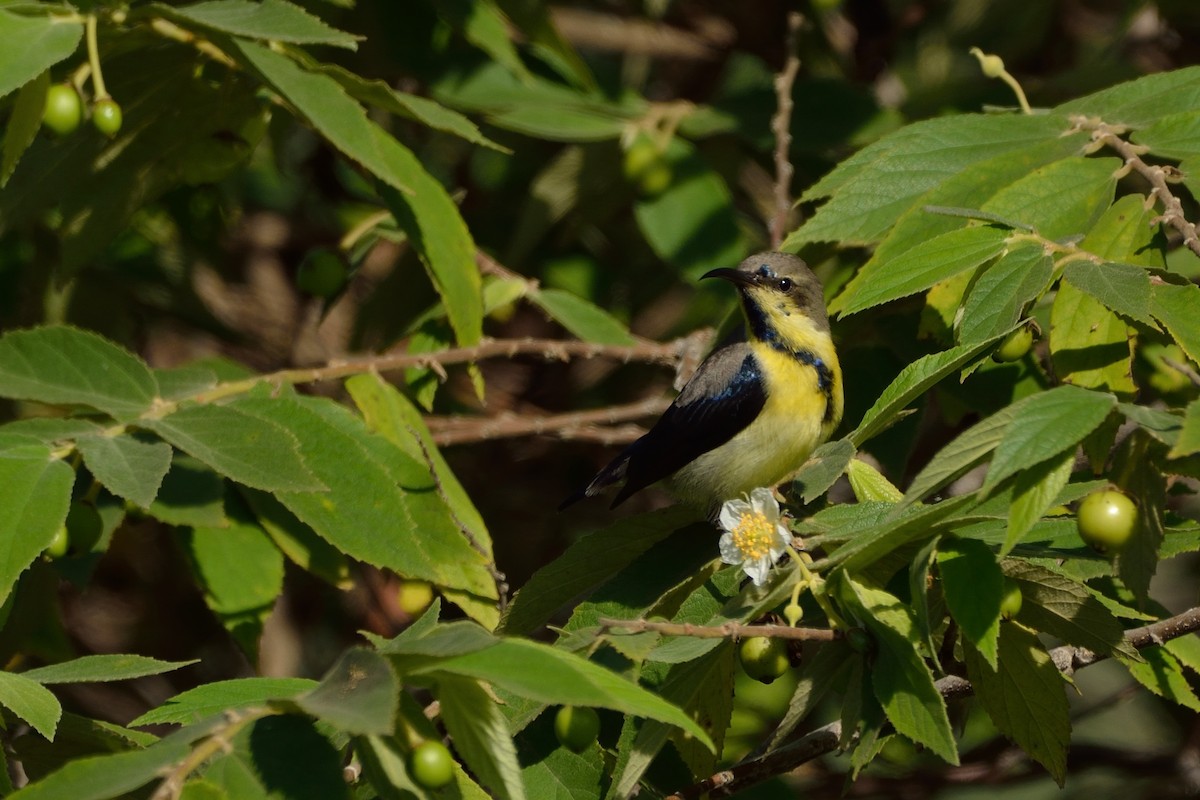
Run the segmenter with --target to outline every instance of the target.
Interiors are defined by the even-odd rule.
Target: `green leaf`
[[[289,102],[320,134],[347,156],[360,163],[380,179],[402,192],[415,191],[406,182],[413,158],[410,151],[368,119],[363,108],[348,96],[333,78],[306,70],[289,57],[252,42],[244,40],[235,40],[234,45],[249,65]]]
[[[1137,662],[1121,659],[1134,678],[1154,694],[1196,711],[1200,711],[1200,700],[1191,687],[1178,660],[1163,646],[1149,646],[1139,651],[1145,661]]]
[[[159,388],[159,397],[170,400],[178,400],[191,397],[203,391],[213,388],[218,383],[218,376],[214,370],[200,363],[193,363],[177,367],[167,368],[151,368]]]
[[[63,20],[49,15],[23,16],[0,10],[0,53],[5,53],[0,63],[0,98],[33,80],[57,63],[70,56],[77,48],[84,31],[83,22]]]
[[[191,560],[206,603],[246,653],[253,659],[257,656],[259,639],[264,624],[283,588],[284,570],[283,555],[259,525],[239,518],[226,527],[198,527],[185,533],[183,543]]]
[[[1200,69],[1190,67],[1137,78],[1063,104],[1054,109],[1054,113],[1095,115],[1103,118],[1106,122],[1127,125],[1137,128],[1145,126],[1166,115],[1197,109],[1197,88],[1200,83]]]
[[[577,655],[536,642],[520,639],[501,639],[492,646],[433,662],[414,671],[421,673],[446,673],[485,680],[507,691],[545,703],[576,705],[615,709],[624,713],[654,719],[684,729],[711,748],[712,742],[707,733],[679,709],[652,693],[616,674]]]
[[[854,495],[858,501],[876,501],[892,503],[896,503],[902,498],[902,494],[887,478],[868,462],[861,459],[855,459],[850,462],[846,471],[847,477]]]
[[[562,555],[536,572],[518,592],[503,614],[500,630],[511,635],[528,635],[547,623],[559,609],[576,597],[583,595],[603,584],[661,540],[694,521],[694,513],[680,507],[673,507],[616,521],[611,527],[577,539]]]
[[[228,524],[224,506],[225,485],[223,479],[198,460],[184,454],[176,454],[154,500],[146,511],[152,516],[172,526],[221,527]]]
[[[856,449],[850,437],[824,443],[814,451],[805,463],[792,479],[793,493],[799,488],[802,501],[807,504],[825,493],[837,480],[857,453]]]
[[[1056,240],[1087,232],[1111,204],[1116,183],[1116,171],[1123,165],[1119,159],[1090,157],[1078,155],[1057,161],[1036,169],[1005,187],[983,203],[982,210],[1030,225],[1045,238]]]
[[[888,718],[899,733],[926,747],[949,763],[957,765],[959,760],[944,701],[935,685],[932,673],[918,652],[919,643],[910,610],[896,598],[886,592],[861,585],[846,577],[843,581],[842,599],[857,610],[878,644],[878,651],[871,677],[875,693]]]
[[[957,515],[966,507],[977,501],[972,495],[959,495],[935,504],[914,508],[892,503],[882,504],[888,511],[860,529],[843,528],[836,530],[836,539],[847,542],[819,562],[822,568],[838,566],[845,570],[860,569],[894,552],[903,545],[933,537],[945,528],[946,524],[957,520]],[[825,544],[828,537],[811,542]]]
[[[262,786],[262,798],[282,797],[291,800],[349,800],[349,785],[343,775],[343,757],[313,720],[297,714],[270,716],[256,720],[235,737],[229,752],[206,768],[205,775],[224,785],[230,798],[250,800],[258,792],[246,788],[244,777],[251,774],[255,782]],[[238,762],[232,769],[222,769],[223,765],[231,761]],[[218,781],[223,772],[226,781]]]
[[[954,199],[926,197],[931,190],[969,172],[974,165],[986,162],[990,169],[1003,171],[1005,161],[1020,157],[1021,153],[1051,140],[1058,140],[1064,128],[1062,120],[1043,115],[957,115],[913,123],[867,146],[840,164],[803,194],[802,201],[831,197],[806,224],[789,236],[782,248],[792,251],[804,242],[835,241],[851,245],[866,245],[878,242],[899,217],[922,202],[954,203]],[[1070,149],[1078,140],[1065,137],[1057,143]],[[1023,165],[1020,175],[1029,172]]]
[[[470,545],[437,490],[427,465],[415,461],[384,438],[368,433],[362,422],[347,409],[329,400],[296,397],[275,399],[245,399],[238,408],[286,427],[299,441],[302,460],[313,468],[328,492],[284,491],[275,495],[294,515],[348,556],[393,570],[403,576],[421,579],[489,599],[496,598],[496,588],[483,555]]]
[[[285,0],[262,0],[258,3],[247,0],[209,0],[184,6],[174,7],[155,4],[155,11],[173,20],[187,22],[224,33],[256,39],[301,44],[322,44],[356,50],[359,37],[334,29],[303,9]]]
[[[142,423],[173,445],[186,452],[228,478],[251,487],[273,492],[322,490],[325,486],[313,474],[300,454],[296,437],[282,425],[243,410],[244,401],[239,400],[227,405],[207,405],[183,407],[164,417],[146,420]]]
[[[992,668],[996,667],[998,637],[1000,630],[1000,607],[1004,586],[1004,577],[990,548],[978,540],[947,537],[942,542],[937,554],[938,567],[947,606],[968,642],[974,646]]]
[[[1064,679],[1034,632],[1016,623],[1011,622],[1000,626],[998,663],[989,663],[970,645],[964,649],[967,671],[976,696],[998,729],[1021,747],[1034,759],[1043,765],[1061,787],[1065,781],[1067,752],[1071,727]]]
[[[1009,425],[996,449],[983,486],[984,491],[989,491],[1008,476],[1038,464],[1075,446],[1086,436],[1098,427],[1115,407],[1115,399],[1110,395],[1064,385],[1029,397],[1020,407],[1020,415]]]
[[[746,253],[747,243],[736,223],[737,216],[730,191],[722,177],[707,164],[691,145],[678,138],[672,138],[662,157],[674,176],[666,190],[653,197],[639,198],[633,209],[639,228],[656,254],[694,278],[711,268],[735,266]]]
[[[342,552],[303,523],[273,496],[256,490],[244,489],[240,492],[255,514],[258,522],[286,557],[300,567],[339,589],[349,589],[352,585],[349,560]]]
[[[1108,261],[1131,265],[1162,267],[1164,263],[1162,244],[1158,239],[1159,222],[1152,203],[1148,203],[1145,195],[1132,194],[1116,199],[1080,243],[1080,250],[1097,256]]]
[[[853,662],[860,657],[842,640],[821,645],[811,659],[806,659],[802,665],[798,681],[784,716],[771,735],[768,750],[773,751],[788,740],[791,734],[819,705],[824,698],[834,687],[839,676],[843,675]]]
[[[1113,391],[1127,398],[1136,390],[1132,379],[1133,331],[1125,322],[1099,302],[1069,283],[1060,283],[1051,311],[1050,349],[1056,371],[1063,382],[1079,386]]]
[[[48,547],[66,518],[75,474],[67,464],[51,457],[49,450],[45,445],[32,444],[18,446],[0,453],[0,510],[0,540],[4,545],[0,552],[0,600],[7,599],[21,573]]]
[[[440,184],[425,172],[411,152],[406,151],[395,160],[403,164],[405,177],[413,193],[403,193],[381,185],[380,193],[396,220],[420,255],[431,281],[443,300],[448,318],[460,346],[475,345],[481,338],[483,308],[481,278],[475,263],[475,245],[456,205]]]
[[[148,442],[128,435],[120,434],[115,436],[98,435],[78,438],[76,445],[88,468],[102,485],[114,494],[132,502],[144,509],[151,506],[171,465],[172,447],[161,441]]]
[[[420,413],[410,401],[393,386],[375,372],[352,377],[346,381],[345,385],[370,430],[391,442],[416,461],[430,461],[438,480],[441,491],[456,517],[470,533],[476,545],[490,557],[492,550],[492,540],[483,519],[439,450]]]
[[[47,94],[50,84],[50,73],[46,70],[20,88],[5,130],[2,147],[3,155],[0,161],[0,188],[5,185],[23,154],[32,142],[40,128],[45,108]]]
[[[536,105],[531,105],[494,113],[489,116],[488,121],[496,126],[541,139],[563,142],[593,142],[617,139],[630,124],[626,116],[583,108],[558,108]]]
[[[391,733],[395,723],[394,717],[400,684],[388,660],[371,649],[351,648],[344,653],[325,675],[317,686],[293,700],[298,707],[342,731],[356,735]]]
[[[521,753],[524,764],[522,775],[528,795],[543,800],[600,800],[606,781],[603,761],[599,751],[594,749],[577,754],[564,747],[556,747],[547,754],[538,753],[536,757],[531,754]]]
[[[999,554],[1006,555],[1020,542],[1047,510],[1058,503],[1058,495],[1068,482],[1074,463],[1074,451],[1066,451],[1057,460],[1051,459],[1019,473],[1014,484],[1013,498],[1009,508],[1006,536]]]
[[[529,294],[529,299],[579,339],[603,344],[622,345],[634,344],[635,340],[626,327],[605,310],[578,296],[559,289],[539,289]]]
[[[112,654],[83,656],[72,660],[28,670],[20,674],[25,677],[43,684],[116,681],[161,674],[197,663],[198,659],[186,661],[170,662],[139,655]]]
[[[395,90],[384,81],[366,79],[338,65],[313,63],[309,68],[333,78],[353,97],[376,108],[414,120],[432,129],[457,136],[467,141],[506,153],[512,152],[483,135],[475,123],[463,115],[427,98]]]
[[[1132,265],[1108,262],[1101,264],[1083,261],[1073,261],[1064,268],[1063,279],[1101,303],[1111,310],[1132,320],[1158,329],[1150,314],[1151,283],[1149,275],[1145,269]]]
[[[436,695],[440,705],[442,718],[456,750],[468,767],[493,794],[502,800],[520,800],[527,797],[515,746],[508,730],[506,721],[497,704],[478,681],[452,676],[443,676],[438,679]]]
[[[1183,113],[1171,114],[1162,117],[1149,126],[1134,132],[1131,138],[1137,144],[1148,147],[1156,155],[1179,160],[1200,156],[1200,112],[1192,110]]]
[[[845,316],[926,290],[938,282],[979,266],[1003,252],[1009,231],[991,226],[969,226],[950,231],[921,242],[909,250],[895,257],[884,270],[862,272],[846,286],[843,297],[839,298],[840,316]]]
[[[293,698],[315,687],[318,682],[304,678],[281,678],[254,677],[210,682],[180,693],[170,698],[159,706],[146,712],[129,723],[130,728],[160,724],[192,724],[230,710],[264,705],[271,701]]]
[[[0,672],[0,704],[28,723],[47,740],[54,741],[55,731],[62,713],[62,708],[55,696],[40,683],[22,674],[7,672]]]
[[[859,446],[885,430],[899,418],[899,414],[907,405],[945,377],[985,352],[1000,336],[986,340],[957,346],[945,351],[921,357],[904,368],[880,395],[849,438],[854,445]]]
[[[1178,458],[1200,452],[1200,401],[1193,401],[1187,406],[1184,416],[1178,439],[1168,454],[1168,458]]]
[[[65,797],[74,800],[106,800],[123,796],[161,777],[163,770],[183,760],[189,753],[188,743],[183,740],[168,739],[144,749],[72,760],[50,775],[8,796],[14,800],[60,800]]]
[[[1192,361],[1200,364],[1200,326],[1195,325],[1195,313],[1200,304],[1200,287],[1193,284],[1182,285],[1160,284],[1152,287],[1151,314],[1165,326],[1167,330]]]
[[[1023,311],[1030,301],[1042,294],[1050,284],[1053,274],[1053,263],[1042,246],[1032,243],[1018,243],[1006,252],[977,278],[966,297],[957,331],[957,337],[960,344],[990,340],[1011,330],[1021,317]]]
[[[126,350],[95,334],[67,326],[52,326],[8,332],[0,339],[0,396],[56,404],[80,404],[100,410],[122,421],[132,420],[149,409],[155,397],[157,389],[153,376],[145,364]]]
[[[1002,561],[1001,566],[1006,576],[1016,581],[1021,588],[1023,599],[1019,620],[1034,629],[1057,637],[1068,643],[1110,656],[1120,654],[1132,659],[1138,658],[1136,652],[1126,641],[1122,627],[1115,617],[1082,584],[1030,562],[1009,558]]]
[[[1112,460],[1113,475],[1120,475],[1122,487],[1132,498],[1138,509],[1136,530],[1116,556],[1116,572],[1121,580],[1137,599],[1139,606],[1144,606],[1149,596],[1150,583],[1157,569],[1160,548],[1164,539],[1163,510],[1167,504],[1167,481],[1159,466],[1165,462],[1166,447],[1148,435],[1144,429],[1136,429],[1121,442]]]

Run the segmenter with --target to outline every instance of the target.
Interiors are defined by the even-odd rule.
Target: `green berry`
[[[1015,362],[1024,357],[1029,351],[1033,342],[1033,333],[1028,326],[1022,326],[1008,335],[993,354],[993,359],[998,362]]]
[[[43,124],[52,131],[60,136],[64,136],[74,131],[78,126],[82,118],[82,104],[78,94],[70,84],[55,84],[48,88],[43,116]]]
[[[1021,609],[1023,600],[1020,586],[1013,580],[1009,578],[1005,578],[1004,585],[1000,607],[1000,617],[1005,620],[1010,620],[1018,615]]]
[[[671,185],[674,176],[670,166],[663,160],[654,165],[642,175],[638,185],[641,194],[648,197],[653,197],[662,193]]]
[[[47,557],[53,560],[65,557],[69,551],[70,543],[70,538],[67,526],[64,524],[59,527],[50,543],[46,548],[44,552]]]
[[[1108,489],[1095,492],[1087,496],[1080,504],[1077,511],[1077,527],[1082,540],[1098,552],[1121,549],[1133,534],[1138,522],[1138,510],[1133,501],[1125,494],[1115,489]]]
[[[563,706],[556,714],[554,725],[556,737],[561,744],[576,753],[580,753],[589,748],[597,739],[600,728],[600,721],[597,712],[589,707]]]
[[[655,164],[661,160],[662,156],[658,148],[648,136],[639,135],[624,152],[622,164],[624,177],[631,183],[636,183]]]
[[[333,296],[344,286],[347,276],[347,270],[343,259],[334,251],[324,248],[315,248],[307,254],[297,270],[296,284],[299,289],[312,296],[326,298]]]
[[[401,611],[410,616],[417,616],[426,610],[432,602],[434,594],[432,585],[426,581],[414,580],[405,580],[400,586],[397,592],[397,604]]]
[[[790,666],[786,644],[782,639],[766,637],[750,637],[742,640],[739,649],[739,658],[746,675],[768,685],[786,672]]]
[[[95,128],[101,133],[110,137],[114,136],[120,131],[122,124],[122,112],[120,106],[110,98],[103,98],[94,104],[92,112],[92,121]]]
[[[454,780],[453,759],[449,751],[442,743],[430,740],[417,745],[409,754],[407,760],[407,767],[410,777],[422,788],[433,790],[442,788],[448,785]]]

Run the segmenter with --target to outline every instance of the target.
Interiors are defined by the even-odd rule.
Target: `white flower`
[[[770,489],[761,487],[752,490],[748,496],[726,501],[722,506],[719,516],[720,527],[726,532],[721,536],[719,544],[722,561],[728,564],[740,565],[756,586],[761,586],[774,563],[781,557],[791,542],[790,532],[781,520],[780,508]]]

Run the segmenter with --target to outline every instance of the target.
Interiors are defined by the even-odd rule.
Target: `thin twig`
[[[1200,373],[1186,364],[1169,357],[1163,357],[1162,359],[1165,364],[1183,375],[1196,386],[1200,386]]]
[[[1129,142],[1119,136],[1126,130],[1122,127],[1108,124],[1097,118],[1074,116],[1070,119],[1076,129],[1090,131],[1093,143],[1110,147],[1123,157],[1126,165],[1144,177],[1152,186],[1151,194],[1163,203],[1164,213],[1155,221],[1165,222],[1181,233],[1185,245],[1200,257],[1200,238],[1195,224],[1186,219],[1181,202],[1171,191],[1167,178],[1168,169],[1158,165],[1149,165],[1140,157],[1150,149]]]
[[[774,81],[777,109],[770,125],[776,140],[774,156],[776,175],[774,188],[775,212],[770,223],[770,239],[772,249],[778,249],[784,239],[792,206],[790,189],[794,171],[789,157],[791,141],[790,124],[793,108],[792,89],[800,64],[798,53],[798,33],[804,19],[800,12],[788,13],[786,45],[788,54],[783,68]]]
[[[507,413],[485,418],[465,416],[433,417],[425,419],[435,443],[442,446],[521,436],[552,434],[564,439],[589,438],[616,443],[640,436],[645,430],[629,426],[618,430],[609,429],[609,436],[601,436],[600,425],[610,425],[660,414],[671,404],[669,399],[652,397],[629,404],[592,410],[551,415],[527,416]]]
[[[426,353],[395,352],[344,360],[336,360],[320,367],[287,369],[242,380],[224,383],[188,398],[199,403],[211,402],[225,397],[243,393],[261,384],[291,384],[321,382],[369,372],[383,372],[412,368],[438,368],[454,364],[471,363],[490,358],[512,358],[523,355],[536,356],[549,361],[565,361],[575,358],[609,358],[627,363],[638,361],[673,365],[681,355],[690,351],[697,337],[711,335],[706,331],[700,331],[667,343],[643,342],[631,345],[610,345],[571,340],[525,338],[521,339],[485,339],[476,345]]]
[[[710,791],[712,798],[726,797],[776,775],[787,773],[808,762],[837,749],[841,734],[841,722],[835,721],[767,754],[741,763],[698,782],[670,796],[666,800],[685,800],[699,797]],[[1125,632],[1125,640],[1136,649],[1162,644],[1200,629],[1200,607],[1196,607],[1175,616]],[[1053,662],[1064,674],[1069,675],[1078,669],[1108,658],[1084,648],[1065,645],[1049,650]],[[967,679],[952,675],[939,678],[934,684],[945,699],[965,697],[973,694],[973,687]]]
[[[731,622],[716,626],[706,626],[684,623],[657,622],[640,619],[627,620],[602,618],[597,621],[600,627],[606,629],[619,628],[633,633],[651,631],[667,635],[697,638],[728,638],[737,639],[755,636],[807,641],[831,641],[842,638],[842,632],[828,629],[791,627],[787,625],[768,624],[752,625]]]
[[[246,725],[280,712],[268,707],[261,707],[244,710],[230,710],[225,713],[225,723],[214,730],[190,751],[188,755],[166,773],[163,780],[152,796],[150,800],[177,800],[189,775],[217,753],[233,749],[231,741]]]

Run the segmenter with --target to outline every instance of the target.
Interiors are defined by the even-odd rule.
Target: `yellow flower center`
[[[775,526],[763,513],[753,511],[742,514],[735,528],[731,531],[733,544],[742,553],[746,560],[757,559],[770,556],[771,546],[777,542]]]

